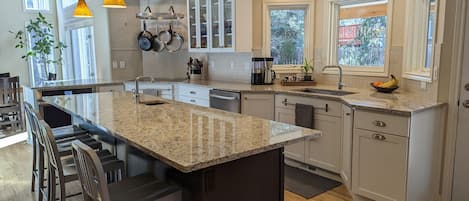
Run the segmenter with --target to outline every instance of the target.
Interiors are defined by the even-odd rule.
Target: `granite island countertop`
[[[423,96],[402,90],[398,90],[391,94],[380,93],[370,87],[371,88],[355,88],[345,87],[344,91],[354,92],[355,94],[340,96],[312,93],[300,92],[301,89],[309,88],[320,89],[337,90],[337,85],[325,85],[319,84],[315,86],[283,86],[279,84],[269,85],[253,85],[246,83],[234,83],[215,81],[200,81],[190,80],[192,81],[172,82],[158,82],[161,83],[170,83],[202,86],[210,88],[230,91],[244,93],[269,93],[293,95],[317,98],[326,99],[342,102],[344,104],[356,109],[361,109],[381,112],[392,113],[397,115],[410,116],[414,113],[437,107],[441,107],[447,104],[431,100]]]
[[[162,99],[156,97],[142,95],[142,100],[158,100],[167,102],[167,104],[149,106],[142,104],[135,104],[132,94],[123,92],[98,93],[43,97],[43,100],[104,130],[129,144],[179,170],[186,173],[272,150],[280,148],[286,145],[301,141],[320,137],[320,131],[303,128],[291,125],[239,114]]]

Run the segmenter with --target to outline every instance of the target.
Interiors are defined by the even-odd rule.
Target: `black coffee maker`
[[[273,82],[275,78],[275,73],[272,68],[273,64],[273,58],[267,57],[254,57],[253,59],[252,57],[251,74],[251,84],[256,85],[266,85],[273,84]]]

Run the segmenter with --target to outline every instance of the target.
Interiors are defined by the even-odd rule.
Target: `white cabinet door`
[[[305,161],[305,142],[303,141],[291,145],[285,146],[284,151],[284,153],[285,157],[296,160],[296,161],[303,162]],[[295,125],[295,111],[293,110],[288,109],[280,108],[277,107],[275,110],[276,116],[275,120],[279,122],[287,123],[290,124]]]
[[[354,129],[353,140],[353,155],[352,178],[352,191],[357,194],[374,200],[385,201],[406,201],[406,182],[407,166],[408,144],[408,138],[392,135],[384,134],[358,129]]]
[[[342,157],[341,168],[341,176],[345,185],[350,189],[351,189],[351,182],[352,160],[352,149],[353,127],[353,110],[349,107],[347,106],[343,106],[343,127],[342,150],[342,154],[341,159]]]
[[[338,117],[334,117],[325,115],[321,115],[315,114],[314,120],[315,122],[315,129],[322,131],[322,136],[317,139],[306,141],[306,145],[305,160],[306,163],[314,166],[337,173],[341,172],[340,171],[340,167],[342,140],[342,119]]]
[[[244,114],[258,117],[271,120],[275,119],[274,109],[275,111],[274,100],[274,95],[272,94],[242,94],[241,110],[242,114]]]

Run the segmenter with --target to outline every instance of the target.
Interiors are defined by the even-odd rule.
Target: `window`
[[[297,67],[304,64],[305,58],[310,60],[310,50],[313,47],[309,40],[311,38],[309,33],[313,33],[309,29],[311,25],[310,13],[309,13],[311,5],[303,2],[297,2],[289,1],[285,3],[271,3],[267,2],[264,4],[265,16],[265,25],[264,34],[265,44],[264,55],[269,56],[274,58],[274,67],[277,70],[285,69],[287,71],[292,71],[300,70],[300,68],[292,69],[293,67]]]
[[[366,75],[387,76],[390,28],[389,5],[388,0],[368,1],[370,0],[352,1],[339,0],[331,3],[331,32],[329,56],[328,63],[334,65],[340,65],[344,68],[344,72],[349,74]]]
[[[66,61],[68,65],[64,66],[63,72],[64,76],[63,75],[64,79],[96,79],[96,67],[95,52],[94,39],[93,26],[89,25],[87,26],[75,27],[71,27],[67,32],[67,44],[69,48],[66,49]]]
[[[48,64],[46,69],[45,65],[42,59],[38,57],[32,57],[28,59],[28,60],[31,71],[30,73],[31,75],[31,83],[40,83],[48,80],[49,73],[56,73],[56,68],[55,64]],[[28,44],[27,45],[28,49],[33,49],[35,45],[38,40],[35,36],[35,35],[36,34],[27,32],[26,31]],[[49,61],[50,60],[54,60],[54,56],[53,53],[48,56]]]
[[[24,0],[24,9],[27,11],[50,11],[50,0]]]
[[[274,64],[279,65],[294,65],[303,64],[304,56],[304,43],[305,9],[271,9],[270,11],[271,27],[270,31],[271,35],[270,40],[270,56],[274,58]]]
[[[77,0],[62,0],[62,8],[66,8],[71,6],[77,3],[79,1]]]
[[[407,1],[407,11],[406,26],[404,36],[405,36],[404,43],[404,48],[403,77],[409,79],[431,82],[433,78],[433,67],[435,51],[435,41],[437,14],[437,0],[422,0],[420,1]]]

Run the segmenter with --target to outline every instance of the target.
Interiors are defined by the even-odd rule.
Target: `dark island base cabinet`
[[[284,183],[283,148],[281,148],[245,158],[186,174],[175,170],[170,171],[169,178],[173,179],[183,187],[183,201],[284,201]]]

